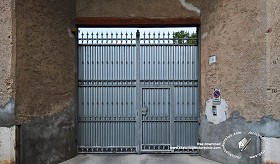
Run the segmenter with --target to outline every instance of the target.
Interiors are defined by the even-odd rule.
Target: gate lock
[[[145,107],[142,107],[142,115],[146,116],[148,111],[148,109],[145,105]]]

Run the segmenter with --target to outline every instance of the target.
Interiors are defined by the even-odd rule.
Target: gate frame
[[[134,28],[146,28],[151,27],[151,28],[155,27],[159,28],[164,27],[197,27],[198,45],[198,67],[197,69],[199,74],[198,77],[198,114],[199,112],[198,119],[198,123],[199,127],[201,122],[200,117],[202,104],[201,103],[201,36],[200,19],[199,17],[177,18],[131,18],[109,17],[77,17],[75,21],[76,29],[72,30],[76,35],[76,69],[78,69],[78,28],[86,27],[91,28],[100,28],[104,27],[113,28],[121,27]],[[136,138],[136,140],[140,140],[139,145],[136,145],[137,150],[137,154],[141,155],[142,133],[142,128],[141,130],[142,124],[141,117],[143,116],[139,113],[136,118],[137,122],[139,123],[137,127],[138,131],[136,134],[141,138]],[[76,117],[78,117],[78,106],[79,98],[78,94],[76,94]],[[76,93],[78,93],[78,72],[76,72]],[[142,88],[148,88],[150,87],[138,87],[140,91],[136,91],[136,97],[138,93],[142,93]],[[174,96],[174,88],[167,87],[171,89],[170,91],[171,97]],[[78,128],[76,128],[76,142],[78,135]],[[198,131],[198,142],[200,142],[199,129]],[[78,127],[78,118],[76,118],[76,127]],[[141,112],[141,107],[136,111]],[[151,88],[157,88],[157,86],[152,86]],[[136,58],[141,56],[136,54]],[[159,87],[165,87],[163,86],[158,86]],[[137,70],[136,75],[138,71]],[[137,86],[137,81],[136,84]],[[78,148],[77,151],[78,153]],[[156,153],[158,152],[153,152]]]
[[[158,86],[146,86],[140,87],[141,92],[140,97],[141,103],[142,105],[143,101],[143,90],[146,89],[169,89],[170,91],[170,97],[171,107],[169,117],[170,115],[170,144],[171,146],[174,145],[174,135],[171,134],[174,134],[174,129],[175,131],[174,124],[174,110],[175,106],[174,97],[174,86],[160,85],[156,85]],[[143,130],[143,126],[142,128],[143,123],[142,116],[142,107],[140,107],[138,112],[141,112],[138,114],[139,118],[139,127],[138,132],[140,137],[139,144],[139,151],[137,153],[139,154],[147,152],[148,151],[140,151],[142,150],[141,146],[142,148]],[[156,152],[151,152],[154,153],[158,153]]]

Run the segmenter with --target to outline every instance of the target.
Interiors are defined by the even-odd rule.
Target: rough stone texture
[[[18,92],[16,94],[16,118],[18,124],[22,124],[21,133],[21,150],[19,151],[21,163],[56,163],[74,156],[76,152],[75,145],[76,134],[75,125],[75,104],[76,78],[76,58],[75,54],[76,50],[75,45],[76,40],[73,35],[69,35],[69,29],[75,27],[75,0],[64,0],[56,1],[52,0],[48,1],[42,0],[25,0],[21,1],[16,1],[16,25],[17,40],[16,53],[17,57],[16,64],[16,76],[17,82],[16,89]]]
[[[141,17],[146,18],[163,17],[174,18],[195,17],[199,17],[199,13],[193,11],[189,11],[184,8],[178,0],[144,0],[140,1],[136,0],[111,0],[107,1],[93,0],[77,0],[77,17]]]
[[[0,127],[0,163],[5,163],[3,162],[9,163],[7,162],[12,163],[14,160],[15,162],[15,126],[9,128],[5,127]]]

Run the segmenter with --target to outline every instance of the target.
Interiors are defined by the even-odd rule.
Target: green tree
[[[176,32],[173,33],[173,43],[176,44],[184,44],[197,45],[198,43],[197,37],[197,33],[192,33],[191,35],[188,31],[184,31],[183,30]]]

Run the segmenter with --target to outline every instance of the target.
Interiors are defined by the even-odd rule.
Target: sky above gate
[[[79,33],[78,37],[81,38],[84,33],[83,38],[92,38],[92,34],[93,34],[93,38],[102,38],[100,37],[109,38],[132,38],[136,38],[136,33],[138,29],[140,32],[140,38],[160,38],[169,38],[172,43],[173,33],[184,30],[182,31],[187,31],[191,34],[196,32],[196,27],[174,27],[170,28],[79,28]],[[121,44],[125,42],[126,41],[121,41],[117,39],[110,43],[114,43]],[[83,43],[80,39],[78,43]],[[165,43],[161,39],[160,43]],[[101,35],[103,32],[103,36]],[[106,41],[103,42],[106,43]],[[125,34],[127,33],[128,35]],[[167,34],[169,33],[170,35]],[[145,37],[144,36],[145,33]]]
[[[154,34],[158,35],[158,33],[163,34],[163,33],[167,34],[168,32],[172,35],[169,35],[172,37],[173,32],[177,32],[182,30],[187,31],[191,34],[196,32],[196,27],[174,27],[170,28],[79,28],[79,38],[81,37],[81,33],[87,34],[85,33],[94,34],[99,33],[100,35],[103,31],[103,35],[104,34],[108,33],[110,35],[111,33],[116,34],[116,33],[121,34],[121,33],[125,34],[126,33],[135,35],[137,30],[141,31],[140,32],[140,35],[143,35],[145,32],[146,36],[150,31],[151,34],[156,33]]]

